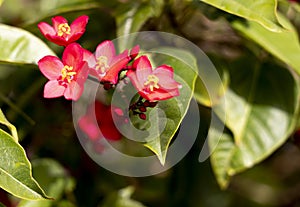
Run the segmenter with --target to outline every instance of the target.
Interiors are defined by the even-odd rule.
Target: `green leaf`
[[[233,139],[233,138],[229,132],[225,132],[219,131],[221,129],[214,127],[214,124],[211,129],[210,127],[208,138],[209,136],[209,145],[211,149],[212,153],[210,159],[213,170],[217,180],[221,188],[223,189],[227,187],[229,182],[230,177],[227,172],[230,167],[230,163],[232,156],[233,151],[234,153],[235,147]]]
[[[1,6],[4,0],[0,0],[0,6]]]
[[[13,138],[17,143],[18,141],[18,136],[17,132],[16,127],[9,122],[6,118],[1,109],[0,110],[0,124],[2,124],[8,127],[11,132]]]
[[[101,206],[102,207],[145,207],[143,204],[130,198],[134,191],[134,188],[131,186],[129,186],[125,188],[113,193],[110,195],[108,197]]]
[[[43,188],[47,194],[56,200],[49,200],[29,201],[23,200],[19,203],[18,207],[42,207],[40,206],[47,207],[54,206],[59,203],[63,196],[65,192],[72,192],[75,186],[74,181],[71,177],[70,178],[64,169],[59,163],[54,160],[45,158],[46,159],[40,159],[32,161],[33,170],[33,174],[36,179]]]
[[[233,22],[232,26],[246,37],[252,40],[257,43],[269,52],[290,66],[300,75],[300,58],[299,60],[300,49],[298,37],[296,29],[293,26],[288,20],[287,18],[279,14],[279,19],[280,23],[286,27],[288,30],[280,33],[274,33],[267,30],[258,24],[254,22],[248,22],[248,24],[244,24],[238,21]]]
[[[186,51],[175,48],[162,47],[154,51],[159,51],[160,53],[157,58],[155,62],[158,65],[164,64],[171,65],[174,69],[175,75],[176,73],[175,79],[184,86],[180,90],[180,96],[164,101],[159,102],[157,107],[165,113],[157,112],[155,120],[150,120],[150,122],[153,126],[155,122],[158,132],[160,127],[164,126],[164,129],[160,132],[158,137],[152,139],[144,145],[154,152],[157,156],[162,164],[164,164],[167,155],[167,151],[171,141],[180,125],[188,109],[191,98],[192,98],[196,80],[197,76],[197,69],[196,60],[193,55]],[[168,54],[166,56],[162,54]]]
[[[219,76],[221,77],[221,81],[217,80],[213,78],[207,78],[206,81],[207,83],[209,80],[209,84],[205,83],[210,86],[210,95],[209,93],[200,77],[198,76],[195,86],[195,91],[194,96],[197,101],[201,104],[208,107],[212,107],[212,106],[217,104],[220,99],[224,94],[227,89],[229,82],[229,76],[228,72],[226,68],[226,64],[222,61],[219,59],[213,57],[209,57],[218,72]],[[211,103],[213,99],[215,103]],[[211,97],[211,96],[215,96],[216,97]]]
[[[233,14],[258,23],[263,26],[267,29],[274,32],[281,32],[285,29],[280,25],[276,15],[277,4],[277,0],[258,0],[254,1],[244,0],[199,0],[201,1],[232,14]]]
[[[33,200],[47,199],[48,198],[37,182],[33,179],[31,172],[31,167],[30,163],[26,157],[24,149],[16,142],[12,136],[0,129],[0,146],[1,150],[0,163],[0,187],[17,197],[24,199]]]
[[[55,55],[51,49],[42,41],[36,37],[32,34],[22,29],[2,24],[0,24],[0,43],[1,47],[0,56],[0,62],[8,63],[21,64],[37,64],[38,60],[47,55]]]
[[[130,34],[139,31],[149,18],[154,17],[160,15],[162,8],[164,4],[164,1],[160,0],[151,0],[146,2],[140,1],[135,1],[125,4],[120,4],[120,6],[117,11],[116,16],[117,32],[117,36],[122,36]],[[124,49],[128,49],[126,45],[130,45],[127,41],[126,43],[126,38],[123,38],[121,42],[119,44],[119,48],[122,52]]]
[[[41,19],[45,19],[60,15],[60,16],[64,16],[68,13],[82,12],[86,11],[86,12],[93,9],[98,9],[102,7],[101,3],[93,1],[87,0],[81,0],[69,1],[65,0],[63,1],[55,1],[57,2],[44,1],[41,5],[41,14],[32,18],[31,17],[31,21],[26,23],[26,28],[30,26],[32,26],[36,27],[37,23],[41,21]]]
[[[299,87],[294,78],[289,71],[272,64],[254,65],[257,60],[247,58],[231,65],[230,74],[230,85],[223,98],[225,99],[226,107],[216,106],[215,110],[217,114],[226,112],[226,120],[222,120],[232,133],[227,131],[222,133],[214,129],[209,132],[210,148],[212,153],[211,160],[218,181],[221,187],[226,187],[231,176],[241,171],[251,167],[264,159],[272,153],[285,142],[294,129],[299,108],[298,102],[299,98]]]

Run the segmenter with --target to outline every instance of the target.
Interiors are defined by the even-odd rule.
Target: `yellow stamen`
[[[65,80],[69,83],[74,79],[74,77],[77,73],[73,71],[72,72],[73,68],[72,66],[65,65],[63,69],[61,71],[61,75],[62,81],[66,81]]]
[[[57,35],[61,37],[62,36],[65,34],[72,34],[70,33],[71,31],[71,30],[70,26],[66,23],[63,23],[58,25],[58,30]]]
[[[155,89],[154,88],[158,89],[159,88],[158,81],[159,83],[159,78],[157,76],[153,75],[149,75],[147,78],[147,80],[144,84],[144,86],[147,86],[148,85],[151,92]]]
[[[99,70],[99,68],[101,73],[105,73],[106,71],[109,67],[108,62],[108,58],[105,56],[99,56],[97,59],[96,70]]]

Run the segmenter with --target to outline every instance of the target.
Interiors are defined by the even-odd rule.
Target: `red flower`
[[[150,62],[147,56],[142,56],[136,60],[133,64],[134,70],[128,70],[126,75],[128,76],[140,95],[144,98],[150,101],[156,101],[169,99],[179,95],[179,89],[182,85],[175,81],[173,77],[174,76],[174,72],[172,67],[166,65],[162,65],[153,70]]]
[[[77,43],[72,43],[66,47],[63,53],[62,61],[55,56],[46,56],[39,60],[38,65],[41,71],[49,80],[46,84],[44,88],[44,98],[52,98],[59,97],[63,95],[67,99],[78,100],[81,95],[83,91],[84,83],[87,78],[89,70],[87,64],[86,59],[92,54],[88,51],[84,49]]]
[[[116,127],[113,120],[112,116],[112,112],[119,116],[120,118],[119,122],[124,121],[122,118],[122,114],[118,108],[111,110],[111,106],[109,106],[105,105],[98,101],[95,101],[95,103],[90,105],[88,109],[86,114],[80,118],[78,123],[79,127],[83,132],[87,134],[91,141],[96,141],[103,138],[114,141],[120,140],[122,136],[121,134]],[[121,123],[117,123],[115,124],[119,124]]]
[[[122,53],[118,55],[116,55],[114,45],[112,41],[107,40],[103,42],[97,46],[94,58],[90,61],[90,63],[93,67],[91,74],[97,77],[98,77],[99,81],[103,83],[106,83],[115,84],[118,82],[119,72],[126,66],[130,59],[128,55],[128,51],[126,50]]]
[[[88,21],[88,16],[83,15],[74,20],[70,26],[69,25],[67,21],[64,17],[60,16],[53,17],[52,20],[53,27],[48,24],[44,22],[38,23],[38,27],[41,32],[45,37],[45,38],[54,43],[58,45],[65,46],[69,45],[71,43],[76,41],[82,36],[85,31],[85,28]]]

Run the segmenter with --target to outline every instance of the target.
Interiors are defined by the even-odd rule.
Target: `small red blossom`
[[[54,43],[61,46],[66,46],[76,41],[84,34],[86,26],[88,22],[88,16],[84,15],[83,15],[74,20],[71,25],[69,25],[67,20],[63,17],[61,16],[57,16],[52,18],[52,22],[53,26],[51,26],[47,23],[46,22],[42,22],[38,24],[38,27],[40,31],[45,37],[45,38]]]
[[[117,117],[120,117],[120,120],[117,120],[118,124],[123,124],[120,122],[124,121],[123,117],[123,113],[121,109],[105,105],[99,101],[95,101],[95,103],[90,105],[88,109],[86,114],[80,118],[78,123],[79,127],[83,132],[87,134],[91,141],[96,141],[103,138],[108,139],[106,140],[116,141],[120,140],[122,137],[121,133],[118,130],[115,125],[112,115],[112,113],[115,113]]]
[[[46,56],[39,60],[38,65],[41,71],[49,80],[46,84],[44,88],[44,98],[54,98],[62,96],[69,100],[78,100],[80,97],[83,91],[84,84],[87,78],[89,70],[86,60],[92,54],[88,51],[84,49],[77,43],[72,43],[66,47],[63,53],[62,58],[62,62],[58,57],[54,56]]]
[[[147,56],[142,56],[133,62],[133,70],[128,70],[126,74],[129,78],[134,86],[138,91],[141,96],[147,100],[152,101],[156,101],[169,99],[174,97],[179,96],[179,89],[182,85],[173,79],[174,73],[173,68],[167,65],[162,65],[153,70],[150,62]]]
[[[91,72],[91,74],[97,77],[98,77],[99,81],[103,83],[117,84],[119,76],[119,72],[127,65],[130,59],[128,55],[128,50],[126,50],[122,53],[118,55],[116,55],[115,49],[114,45],[112,41],[106,40],[98,45],[95,53],[94,58],[89,61],[93,69]]]

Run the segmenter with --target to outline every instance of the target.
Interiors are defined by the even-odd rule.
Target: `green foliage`
[[[125,36],[132,33],[140,31],[141,27],[146,23],[148,19],[152,17],[159,16],[162,10],[162,8],[164,4],[162,0],[150,0],[149,2],[135,1],[130,2],[124,5],[122,4],[121,3],[115,15],[116,17],[117,30],[117,34],[120,38],[120,36]],[[125,42],[126,38],[124,38],[124,42],[119,42],[119,47],[120,51],[127,49],[126,45],[130,45],[129,42]]]
[[[246,25],[239,21],[233,22],[232,26],[238,31],[240,32],[246,37],[250,39],[258,44],[266,50],[291,67],[300,75],[300,61],[298,55],[300,52],[300,48],[297,31],[287,18],[282,15],[279,15],[279,21],[288,30],[280,33],[275,33],[267,30],[258,24],[254,22],[248,22]]]
[[[2,151],[0,162],[0,187],[4,189],[14,195],[21,198],[35,200],[44,199],[48,198],[37,182],[33,179],[31,171],[31,165],[29,161],[26,156],[24,149],[16,142],[15,138],[10,135],[1,129],[0,130],[0,147]]]
[[[299,41],[300,13],[299,4],[294,2],[271,0],[227,0],[165,1],[161,0],[103,1],[94,0],[32,1],[0,1],[0,46],[0,76],[1,80],[0,99],[0,149],[0,187],[14,196],[22,199],[16,206],[40,207],[55,206],[63,207],[86,206],[138,207],[151,206],[189,206],[193,207],[236,206],[299,206],[299,196],[292,192],[298,192],[299,184],[299,131],[299,96],[300,52]],[[91,50],[104,39],[112,39],[143,30],[170,31],[193,42],[207,53],[218,72],[223,85],[212,79],[209,83],[213,88],[208,91],[203,82],[202,77],[197,77],[198,64],[194,55],[178,48],[158,48],[163,53],[159,58],[151,57],[156,65],[169,64],[174,68],[177,81],[183,84],[180,97],[160,102],[156,109],[147,111],[148,121],[143,121],[134,116],[131,120],[141,127],[147,126],[157,132],[163,127],[162,133],[143,144],[157,156],[161,163],[165,163],[169,147],[174,139],[193,97],[198,101],[201,118],[201,124],[197,142],[189,154],[174,168],[157,176],[146,178],[129,178],[115,175],[95,165],[83,152],[74,132],[69,101],[42,99],[42,91],[45,80],[36,69],[36,63],[41,57],[61,52],[62,47],[55,47],[44,38],[41,40],[36,26],[39,21],[51,22],[50,18],[58,14],[71,19],[86,13],[90,18],[87,31],[79,42]],[[211,154],[209,162],[198,163],[197,158],[206,136]],[[211,112],[219,118],[218,123],[226,126],[224,131],[210,126]],[[128,49],[126,45],[133,45],[124,38],[124,42],[119,42],[119,50]],[[126,142],[117,142],[114,147],[129,148]],[[31,158],[38,158],[32,162],[33,170],[26,154]],[[6,204],[0,193],[0,206]],[[219,105],[224,99],[226,105]],[[40,159],[48,156],[52,159]]]
[[[62,166],[54,160],[50,159],[40,159],[32,161],[33,174],[36,179],[43,188],[48,195],[50,196],[55,200],[41,200],[37,201],[27,200],[22,200],[18,205],[18,207],[39,207],[44,206],[42,207],[59,206],[59,205],[66,206],[75,206],[71,203],[67,203],[62,198],[65,193],[70,194],[74,189],[75,185],[74,180],[70,177]]]
[[[9,122],[6,118],[1,109],[0,110],[0,124],[2,124],[8,127],[14,140],[17,142],[18,142],[18,136],[17,132],[16,127]]]
[[[115,192],[111,193],[106,200],[103,205],[100,206],[103,207],[146,207],[141,203],[132,199],[131,196],[133,194],[134,190],[135,189],[131,186],[130,186]]]
[[[161,163],[164,165],[167,154],[168,148],[171,142],[171,141],[179,127],[188,109],[190,100],[191,100],[197,75],[197,68],[196,61],[192,54],[183,50],[172,48],[163,47],[157,49],[161,53],[157,64],[162,63],[173,66],[175,73],[175,78],[178,82],[182,84],[182,88],[180,90],[181,95],[172,99],[160,102],[157,108],[162,110],[162,113],[158,112],[156,115],[156,120],[151,120],[152,125],[156,123],[157,132],[159,128],[165,125],[164,129],[160,134],[159,132],[159,137],[153,139],[145,144],[145,146],[152,150],[158,157]],[[162,55],[167,53],[167,56]]]
[[[0,42],[1,48],[0,57],[0,61],[5,63],[18,64],[37,64],[38,60],[42,58],[43,56],[48,55],[54,55],[51,49],[42,41],[27,31],[14,27],[6,25],[0,24]]]
[[[251,167],[267,157],[283,144],[295,128],[297,115],[299,108],[298,99],[299,101],[299,87],[297,82],[288,70],[279,67],[268,63],[260,65],[251,64],[245,65],[244,62],[256,62],[248,58],[244,58],[237,63],[231,65],[230,72],[230,82],[229,87],[224,96],[226,104],[225,107],[216,107],[216,113],[226,113],[226,120],[223,120],[232,133],[225,132],[223,134],[214,129],[211,133],[210,145],[212,152],[212,163],[220,185],[224,187],[228,184],[229,177],[241,171]]]
[[[245,0],[233,0],[229,1],[219,0],[201,0],[201,1],[223,10],[229,13],[245,18],[245,19],[257,22],[263,26],[271,31],[276,32],[282,32],[283,29],[279,22],[277,18],[276,10],[277,6],[277,0],[258,0],[254,2],[249,3],[249,1]]]

